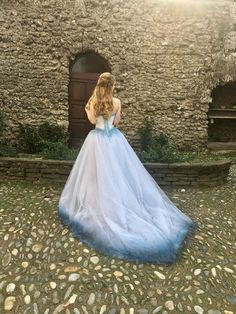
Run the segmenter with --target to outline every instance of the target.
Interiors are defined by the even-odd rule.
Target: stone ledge
[[[226,182],[232,161],[226,160],[212,162],[178,163],[167,164],[169,163],[145,163],[143,164],[148,171],[160,186],[195,186],[193,187],[202,186],[216,186]],[[0,175],[2,179],[19,179],[35,181],[39,180],[42,181],[52,181],[65,183],[75,161],[55,160],[41,160],[22,158],[4,157],[0,157]]]

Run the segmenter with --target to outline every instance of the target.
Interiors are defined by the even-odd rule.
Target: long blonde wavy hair
[[[103,72],[99,77],[96,86],[90,99],[89,104],[89,106],[92,101],[94,108],[94,114],[96,117],[100,115],[101,115],[106,119],[108,119],[110,112],[113,111],[114,107],[113,102],[113,87],[115,83],[115,77],[109,72]]]

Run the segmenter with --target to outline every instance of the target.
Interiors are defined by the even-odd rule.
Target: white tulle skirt
[[[186,237],[193,234],[198,225],[177,208],[155,181],[145,168],[121,131],[114,127],[109,134],[100,129],[95,128],[89,132],[76,159],[60,197],[58,208],[60,217],[64,223],[70,227],[74,234],[85,244],[104,254],[112,257],[145,263],[146,262],[165,264],[174,263],[179,257],[179,253]]]

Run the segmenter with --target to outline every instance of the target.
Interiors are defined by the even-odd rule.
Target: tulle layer
[[[83,243],[108,256],[134,261],[167,264],[175,262],[180,256],[180,251],[183,246],[184,240],[191,237],[197,229],[197,224],[175,206],[145,168],[123,134],[116,127],[109,132],[99,129],[91,130],[85,140],[77,157],[60,197],[58,208],[61,219]]]

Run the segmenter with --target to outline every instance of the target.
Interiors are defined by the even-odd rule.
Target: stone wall
[[[16,141],[19,131],[19,122],[31,122],[36,124],[48,120],[68,125],[68,99],[69,65],[81,52],[94,51],[106,59],[117,78],[116,96],[121,99],[123,106],[123,119],[119,127],[135,147],[139,142],[137,130],[142,124],[144,118],[150,116],[154,118],[156,130],[163,131],[174,140],[182,148],[198,149],[205,146],[207,139],[207,113],[212,89],[216,86],[236,79],[236,3],[232,0],[114,0],[110,1],[88,0],[29,0],[1,0],[1,14],[0,18],[1,30],[1,49],[0,58],[1,66],[0,107],[7,115],[7,127],[4,136],[13,142]]]
[[[160,186],[166,186],[179,187],[183,186],[190,187],[203,187],[216,186],[226,182],[230,167],[231,161],[223,161],[217,161],[205,163],[175,163],[171,164],[157,163],[144,163],[144,166]],[[0,157],[0,178],[10,180],[20,179],[32,181],[41,180],[39,181],[60,182],[65,183],[68,177],[74,163],[74,161],[42,160],[33,160],[25,158],[12,158],[10,157],[6,158]]]

